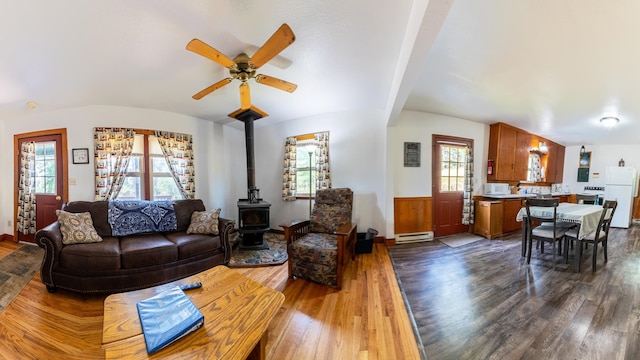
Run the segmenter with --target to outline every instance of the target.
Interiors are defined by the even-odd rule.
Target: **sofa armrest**
[[[233,220],[222,218],[218,218],[218,226],[220,239],[225,253],[225,264],[228,264],[231,258],[232,250],[232,245],[230,241],[231,232],[234,228],[235,224]]]
[[[46,251],[41,265],[41,276],[43,283],[49,287],[54,285],[52,277],[53,270],[58,267],[59,258],[60,252],[63,246],[62,239],[63,239],[59,223],[56,221],[37,231],[35,235],[35,240],[38,245]]]

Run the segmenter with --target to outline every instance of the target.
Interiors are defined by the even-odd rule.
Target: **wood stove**
[[[269,214],[271,203],[262,200],[259,196],[259,189],[256,188],[255,183],[254,137],[253,122],[268,115],[261,110],[253,106],[248,109],[240,109],[228,116],[244,122],[245,128],[245,140],[247,164],[247,183],[248,187],[246,199],[240,199],[237,201],[238,211],[238,226],[240,237],[240,248],[252,250],[268,249],[268,245],[263,238],[263,234],[270,230],[269,223]]]

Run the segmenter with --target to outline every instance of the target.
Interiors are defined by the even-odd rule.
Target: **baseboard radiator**
[[[412,233],[401,234],[397,234],[395,239],[396,244],[402,244],[419,242],[430,241],[434,240],[434,234],[431,230],[426,232]]]

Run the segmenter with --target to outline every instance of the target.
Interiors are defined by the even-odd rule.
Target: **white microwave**
[[[484,186],[484,194],[487,195],[503,195],[510,194],[509,184],[505,183],[486,183]]]

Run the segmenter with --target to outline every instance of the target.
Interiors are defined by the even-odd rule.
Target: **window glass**
[[[36,193],[43,194],[56,194],[56,155],[55,142],[42,142],[36,143],[35,152],[36,152],[35,159],[35,183]]]
[[[315,160],[314,145],[312,141],[299,141],[296,145],[296,183],[297,195],[307,196],[315,194],[315,186],[309,186],[314,183],[316,178],[314,168],[315,170]],[[312,153],[309,153],[310,149]]]
[[[440,192],[460,192],[464,190],[464,180],[466,156],[466,150],[465,146],[446,144],[440,144],[441,161],[440,188]]]
[[[136,134],[133,149],[133,153],[129,161],[127,172],[124,183],[118,195],[117,199],[124,200],[142,200],[146,199],[145,184],[149,184],[149,200],[178,200],[184,198],[174,178],[171,173],[169,165],[163,154],[160,146],[156,137],[152,135]],[[145,157],[149,159],[149,164],[145,166]],[[145,136],[147,139],[147,145],[145,148]]]

